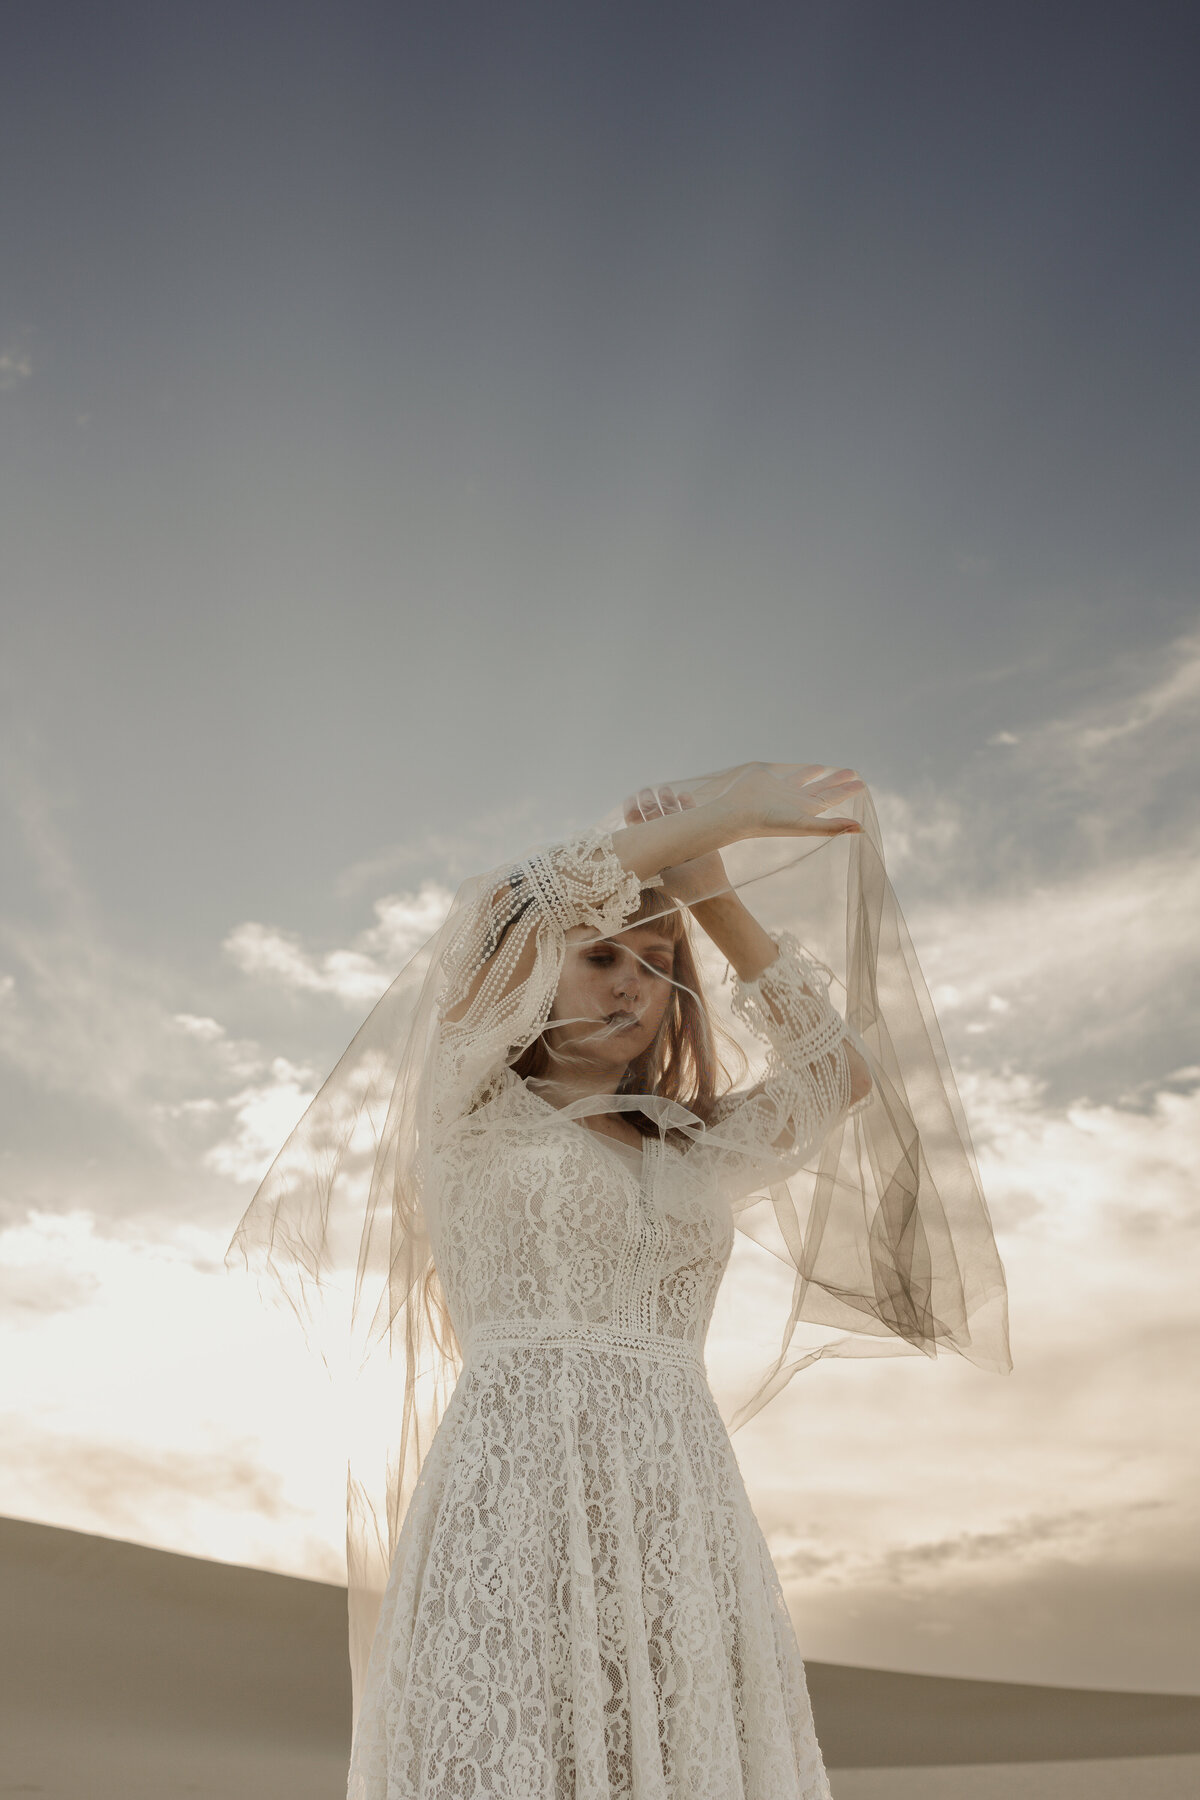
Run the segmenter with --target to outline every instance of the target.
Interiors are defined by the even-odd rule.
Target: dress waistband
[[[532,1320],[501,1320],[477,1323],[468,1334],[464,1348],[464,1365],[486,1349],[497,1347],[541,1346],[578,1349],[605,1354],[636,1355],[683,1368],[705,1368],[702,1346],[690,1340],[659,1336],[653,1337],[606,1324]]]

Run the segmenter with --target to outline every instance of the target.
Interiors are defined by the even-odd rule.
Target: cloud
[[[344,897],[392,882],[401,871],[438,871],[444,881],[456,887],[463,879],[496,866],[511,852],[514,843],[534,843],[544,836],[544,826],[532,796],[507,805],[492,807],[484,814],[458,822],[453,832],[427,831],[417,837],[358,859],[340,874],[335,891]]]
[[[820,1549],[810,1541],[797,1542],[785,1529],[771,1533],[771,1553],[782,1580],[807,1579],[817,1575],[845,1586],[861,1583],[903,1586],[957,1577],[963,1565],[990,1564],[1003,1580],[1010,1579],[1020,1564],[1043,1561],[1047,1553],[1087,1558],[1097,1541],[1129,1528],[1132,1516],[1163,1505],[1162,1501],[1145,1499],[1108,1509],[1079,1507],[1052,1511],[1036,1510],[988,1530],[963,1530],[946,1535],[895,1543],[880,1550],[877,1538],[864,1541],[857,1548],[845,1543],[836,1550]]]
[[[931,861],[941,865],[949,861],[962,837],[963,813],[959,801],[944,793],[930,792],[922,799],[905,796],[891,790],[875,788],[872,793],[879,819],[889,870],[893,875],[915,866],[922,866]]]
[[[224,1028],[213,1018],[177,1012],[174,1016],[174,1022],[185,1032],[204,1043],[214,1043],[223,1040],[225,1036]]]
[[[1183,1059],[1193,1026],[1193,1004],[1188,996],[1200,970],[1200,840],[1162,851],[1122,857],[1084,874],[1072,873],[992,896],[964,896],[951,903],[925,902],[910,911],[911,933],[944,1028],[974,1059],[984,1046],[964,1044],[965,1035],[988,1039],[987,1057],[994,1066],[1013,1062],[1032,1070],[1063,1070],[1065,1081],[1088,1085],[1098,1074],[1109,1087],[1127,1085],[1136,1067],[1143,1077],[1165,1074],[1164,1064]]]
[[[1128,1254],[1155,1241],[1170,1241],[1172,1269],[1179,1268],[1174,1256],[1200,1229],[1200,1195],[1194,1177],[1200,1158],[1200,1070],[1187,1068],[1175,1071],[1174,1084],[1138,1096],[1127,1105],[1072,1103],[1059,1110],[1044,1105],[1045,1086],[1022,1074],[976,1076],[964,1085],[987,1191],[1014,1224],[1044,1217],[1058,1239],[1077,1243],[1111,1234],[1114,1264],[1125,1281],[1134,1275]]]
[[[879,1575],[885,1580],[899,1584],[957,1570],[961,1564],[988,1563],[998,1565],[1006,1576],[1017,1561],[1041,1558],[1049,1545],[1059,1554],[1065,1549],[1076,1556],[1086,1556],[1096,1538],[1128,1525],[1130,1516],[1165,1504],[1160,1500],[1146,1499],[1109,1510],[1078,1508],[1052,1512],[1033,1512],[998,1529],[983,1531],[963,1531],[950,1536],[894,1546],[879,1561]]]
[[[236,965],[246,975],[272,980],[294,991],[334,995],[351,1006],[369,1006],[381,996],[404,963],[441,926],[453,897],[449,889],[430,879],[415,891],[393,894],[374,902],[375,924],[359,934],[351,946],[317,955],[306,950],[297,936],[257,922],[246,922],[232,929],[223,946]]]
[[[902,796],[884,791],[877,797],[884,840],[920,960],[957,1067],[969,1071],[1021,1071],[1051,1081],[1053,1098],[1122,1101],[1137,1084],[1161,1084],[1172,1069],[1194,1058],[1194,994],[1200,981],[1200,710],[1200,630],[1190,629],[1154,652],[1122,657],[1091,678],[1090,691],[1068,712],[995,736],[990,750]]]
[[[193,1211],[224,1211],[232,1226],[243,1200],[223,1188],[226,1181],[245,1182],[259,1176],[312,1097],[314,1075],[298,1058],[266,1054],[255,1039],[231,1035],[212,1010],[202,1007],[195,981],[111,947],[97,923],[66,844],[36,786],[9,769],[10,790],[31,864],[49,903],[46,923],[0,922],[0,943],[13,968],[0,979],[0,1058],[20,1079],[21,1104],[12,1117],[26,1148],[7,1159],[4,1210],[19,1220],[23,1206],[70,1213],[92,1206],[115,1217],[137,1214],[150,1231],[182,1197]],[[407,909],[382,902],[362,945],[380,954],[423,925],[420,908],[432,903],[425,892]],[[182,1010],[175,999],[186,994],[192,1005]]]
[[[1082,875],[1113,857],[1124,858],[1150,845],[1161,851],[1195,837],[1200,759],[1200,629],[1192,628],[1162,648],[1117,659],[1094,683],[1099,692],[1087,696],[1071,712],[1022,731],[1020,742],[993,761],[977,813],[979,839],[996,832],[998,818],[1004,819],[992,867],[1026,861],[1021,853],[1032,832],[1047,864],[1061,868],[1073,865]]]
[[[9,1303],[0,1314],[0,1422],[5,1444],[0,1466],[0,1512],[130,1536],[171,1548],[339,1578],[344,1514],[334,1392],[290,1332],[261,1305],[253,1283],[228,1275],[222,1265],[225,1233],[180,1220],[154,1237],[116,1230],[79,1211],[61,1216],[38,1214],[0,1233],[0,1259]]]
[[[1200,632],[1188,632],[1175,639],[1167,651],[1163,671],[1131,695],[1108,705],[1096,719],[1085,714],[1048,726],[1043,734],[1048,740],[1056,737],[1082,757],[1109,749],[1118,744],[1125,747],[1130,739],[1149,733],[1152,728],[1183,717],[1195,724],[1200,717]]]
[[[1167,865],[1194,856],[1200,824],[1200,629],[1195,626],[1154,651],[1127,655],[1076,679],[1077,704],[1053,717],[995,733],[977,753],[913,782],[902,796],[885,790],[876,795],[889,866],[897,875],[906,908],[923,905],[945,908],[999,896],[1033,896],[1041,886],[1085,889],[1121,864],[1136,875],[1144,858],[1146,879],[1154,880],[1156,859]],[[1144,896],[1152,908],[1170,893],[1148,885]]]
[[[10,760],[4,768],[7,792],[29,862],[48,905],[44,919],[35,924],[0,919],[0,948],[10,964],[0,990],[0,1058],[39,1090],[98,1104],[134,1136],[164,1146],[154,1100],[196,1076],[201,1042],[192,1026],[181,1029],[164,995],[164,971],[113,950],[97,923],[67,845],[39,788]]]
[[[345,1581],[344,1556],[319,1531],[310,1508],[289,1497],[284,1471],[264,1464],[261,1443],[252,1435],[230,1440],[220,1437],[190,1448],[160,1448],[149,1442],[92,1440],[74,1431],[57,1434],[13,1417],[0,1420],[10,1468],[6,1510],[13,1516],[33,1516],[65,1527],[116,1536],[208,1557],[218,1545],[221,1559],[294,1572],[299,1568],[313,1580]]]
[[[278,1073],[253,1041],[232,1038],[212,1015],[176,1011],[165,972],[109,948],[86,915],[71,926],[30,927],[0,923],[0,941],[14,968],[0,987],[0,1059],[21,1082],[9,1081],[10,1141],[27,1144],[31,1178],[42,1191],[54,1167],[63,1205],[79,1200],[81,1179],[93,1193],[98,1179],[120,1194],[120,1209],[160,1210],[214,1140],[226,1134],[231,1110],[250,1154],[254,1086],[278,1085]],[[9,1201],[19,1192],[10,1162]]]
[[[276,1153],[310,1103],[315,1092],[311,1071],[296,1067],[283,1058],[276,1058],[271,1064],[269,1080],[250,1087],[233,1096],[229,1103],[234,1110],[234,1132],[211,1147],[204,1155],[205,1165],[238,1182],[259,1181]]]
[[[11,390],[21,385],[32,377],[34,368],[31,356],[27,351],[14,346],[0,350],[0,392]]]

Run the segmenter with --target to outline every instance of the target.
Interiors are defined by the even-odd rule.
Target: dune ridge
[[[0,1729],[17,1754],[0,1779],[0,1791],[38,1793],[51,1800],[103,1800],[178,1792],[240,1800],[335,1800],[344,1790],[350,1710],[344,1588],[314,1581],[204,1560],[26,1521],[0,1518],[0,1580],[5,1598],[0,1646]],[[1052,1791],[1030,1783],[1039,1769],[1061,1765],[1056,1792],[1071,1793],[1068,1764],[1155,1757],[1168,1794],[1171,1764],[1191,1783],[1200,1764],[1200,1697],[1058,1688],[911,1674],[814,1662],[806,1664],[822,1748],[831,1771],[845,1770],[840,1795],[909,1794],[922,1769],[946,1771],[1028,1764],[1026,1785],[1011,1785],[1011,1793]]]

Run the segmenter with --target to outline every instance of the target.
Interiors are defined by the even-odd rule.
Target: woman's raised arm
[[[644,882],[670,868],[678,868],[715,855],[734,842],[757,837],[818,835],[830,836],[861,829],[854,819],[821,817],[822,813],[862,790],[862,780],[850,769],[828,772],[823,765],[792,765],[751,762],[705,778],[682,794],[667,786],[643,789],[625,804],[626,826],[612,833],[612,849],[624,866]]]
[[[685,905],[735,971],[740,984],[754,990],[756,1004],[770,1036],[802,1075],[833,1092],[846,1092],[846,1104],[854,1108],[871,1092],[872,1078],[867,1063],[847,1037],[821,1048],[808,1069],[802,1046],[816,1024],[820,1038],[838,1018],[826,997],[804,979],[803,964],[789,954],[786,969],[780,963],[780,947],[730,886],[719,849],[711,845],[708,824],[689,834],[685,827],[702,809],[691,793],[666,788],[646,789],[626,802],[627,831],[634,834],[673,825],[684,844],[704,844],[688,860],[661,869],[665,894]],[[709,814],[726,814],[721,830],[735,829],[736,836],[783,835],[788,826],[787,795],[794,792],[802,817],[791,831],[859,830],[854,820],[814,818],[809,809],[836,804],[862,788],[861,780],[848,769],[813,781],[811,765],[779,771],[779,766],[747,765],[732,774],[725,792],[707,802]],[[787,1125],[774,1140],[781,1148],[792,1134]]]

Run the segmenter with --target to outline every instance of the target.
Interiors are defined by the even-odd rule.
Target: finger
[[[831,792],[822,784],[814,784],[805,788],[802,796],[806,803],[816,810],[823,811],[837,804],[840,797],[836,792]]]
[[[653,788],[647,787],[639,791],[637,798],[642,818],[647,821],[662,815],[662,808],[656,792]]]
[[[865,784],[852,772],[840,771],[831,776],[827,776],[812,784],[809,791],[815,798],[817,803],[823,808],[835,806],[853,797],[855,793],[861,792]]]
[[[802,787],[810,782],[823,771],[825,765],[810,763],[811,764],[792,765],[778,764],[768,765],[771,773],[785,780],[789,785]]]

